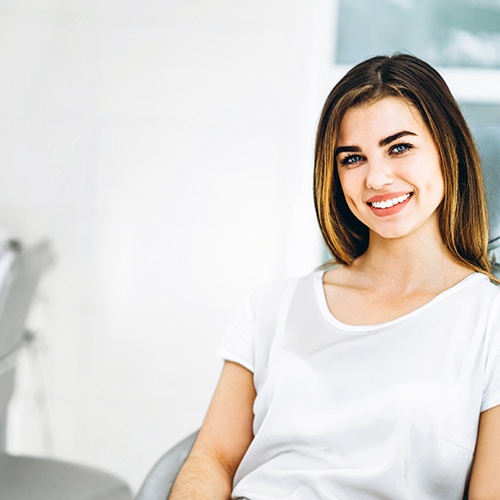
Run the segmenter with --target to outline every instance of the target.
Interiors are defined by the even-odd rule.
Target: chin
[[[379,224],[368,225],[371,233],[381,238],[386,239],[397,239],[405,237],[416,231],[416,228],[405,223],[403,228],[402,225],[392,225],[394,226],[384,225],[386,226],[381,228]]]

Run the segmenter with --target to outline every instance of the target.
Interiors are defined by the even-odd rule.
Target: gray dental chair
[[[488,201],[488,205],[490,221],[490,240],[489,247],[495,275],[500,279],[500,126],[479,127],[474,134],[479,150],[482,162]],[[155,465],[145,480],[135,500],[165,500],[172,487],[179,469],[187,458],[197,436],[197,431],[182,440],[165,454]],[[464,500],[468,499],[466,492]]]
[[[156,464],[151,470],[134,500],[165,500],[167,496],[170,492],[179,470],[186,459],[193,445],[198,434],[198,430],[185,438],[168,451]]]
[[[477,129],[474,134],[480,153],[485,181],[485,185],[488,201],[488,207],[490,227],[490,236],[489,249],[495,275],[500,279],[500,125],[498,126],[481,127]]]
[[[7,423],[7,406],[14,389],[17,354],[30,339],[25,330],[26,320],[41,276],[52,260],[52,252],[48,243],[44,242],[33,247],[19,250],[9,264],[8,278],[4,281],[1,292],[0,309],[0,437],[4,437],[0,443],[0,500],[132,500],[131,490],[124,481],[106,472],[76,464],[50,459],[6,454],[5,439]]]

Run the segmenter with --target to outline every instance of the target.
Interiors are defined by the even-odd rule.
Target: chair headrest
[[[500,247],[500,126],[486,126],[484,127],[479,127],[474,131],[474,135],[481,159],[487,197],[490,228],[490,251]]]
[[[500,126],[487,126],[483,127],[479,127],[474,131],[474,135],[481,159],[482,167],[487,198],[489,216],[490,234],[489,244],[490,258],[493,265],[493,271],[496,277],[500,279]]]

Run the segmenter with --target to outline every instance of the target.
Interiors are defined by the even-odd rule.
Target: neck
[[[353,264],[371,283],[383,292],[385,290],[393,294],[411,293],[416,290],[441,288],[450,282],[459,281],[472,272],[457,262],[445,246],[440,236],[429,238],[417,233],[402,238],[386,239],[374,234],[370,234],[370,243],[366,252],[356,260]]]

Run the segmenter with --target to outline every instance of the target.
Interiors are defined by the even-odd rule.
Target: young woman
[[[463,116],[443,79],[431,66],[412,55],[376,57],[357,65],[334,87],[325,104],[318,128],[315,167],[315,201],[320,228],[337,266],[297,279],[274,282],[256,291],[218,353],[227,361],[198,439],[174,486],[170,499],[225,499],[243,497],[253,500],[370,499],[462,499],[470,476],[469,500],[500,499],[500,294],[487,257],[488,224],[485,197],[477,151]]]

